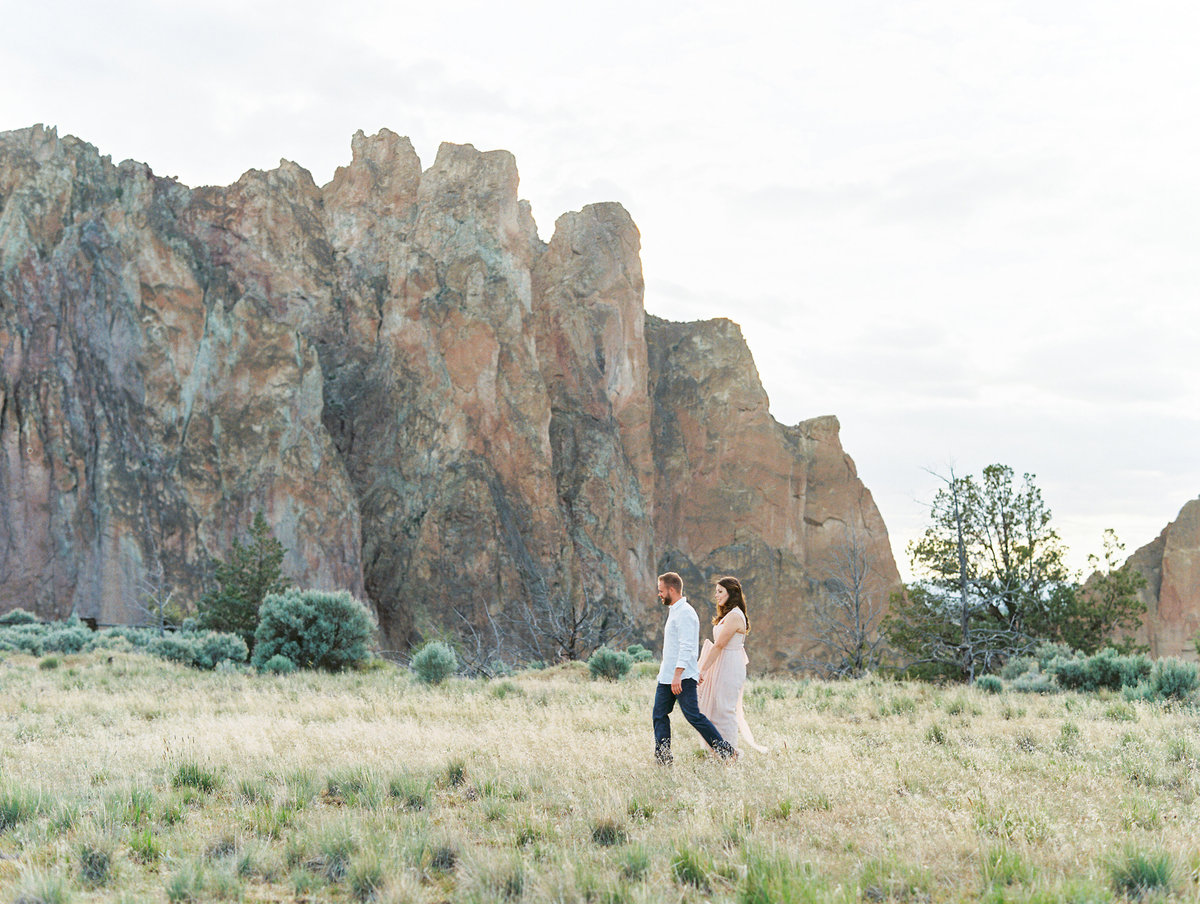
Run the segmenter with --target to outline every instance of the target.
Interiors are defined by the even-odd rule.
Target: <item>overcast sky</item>
[[[975,473],[991,461],[1034,472],[1078,567],[1112,526],[1131,550],[1151,540],[1200,489],[1200,52],[1200,7],[1191,2],[792,2],[421,3],[204,2],[41,2],[6,7],[0,66],[0,130],[45,123],[191,185],[230,183],[244,171],[295,159],[322,185],[350,156],[350,135],[386,127],[410,137],[427,167],[442,140],[513,151],[543,240],[560,214],[600,200],[624,203],[641,229],[648,312],[678,321],[725,316],[742,324],[778,420],[789,423],[829,412],[840,416],[843,442],[883,512],[902,571],[938,482],[923,469]]]

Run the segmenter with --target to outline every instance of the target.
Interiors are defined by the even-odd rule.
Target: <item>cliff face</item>
[[[1194,499],[1185,504],[1175,521],[1169,524],[1155,540],[1135,551],[1128,562],[1146,577],[1146,585],[1140,594],[1148,610],[1135,639],[1149,646],[1151,655],[1157,657],[1172,656],[1196,660],[1195,638],[1200,630],[1200,499]]]
[[[425,172],[409,142],[389,132],[354,136],[352,162],[322,188],[291,162],[269,172],[250,171],[231,187],[190,189],[129,161],[116,166],[84,142],[36,127],[0,137],[0,610],[20,605],[53,617],[75,612],[107,622],[135,621],[146,575],[159,564],[183,599],[195,599],[206,585],[208,565],[261,507],[289,553],[284,568],[298,583],[364,594],[378,610],[387,648],[398,648],[439,626],[501,633],[539,613],[613,611],[652,633],[661,617],[654,602],[656,573],[674,568],[694,585],[720,571],[744,577],[771,666],[786,667],[807,643],[805,612],[820,590],[814,564],[848,524],[869,537],[888,580],[898,582],[881,518],[838,441],[836,419],[824,418],[785,428],[772,419],[748,349],[732,322],[673,324],[644,316],[638,230],[620,205],[596,204],[559,218],[550,244],[540,242],[510,154],[446,144]]]

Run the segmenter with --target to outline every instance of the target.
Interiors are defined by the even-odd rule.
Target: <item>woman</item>
[[[699,709],[717,728],[724,739],[737,749],[739,740],[763,753],[767,749],[756,744],[743,715],[742,697],[748,659],[743,646],[749,627],[745,599],[739,579],[727,576],[717,579],[713,597],[718,612],[712,620],[714,627],[714,639],[705,641],[699,660],[700,675],[698,693]]]

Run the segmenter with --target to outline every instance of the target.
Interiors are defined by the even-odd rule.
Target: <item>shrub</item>
[[[0,636],[11,650],[18,652],[23,652],[33,656],[41,656],[45,651],[45,642],[49,632],[48,627],[40,623],[17,624],[0,630]]]
[[[193,645],[193,658],[191,664],[200,669],[212,670],[222,663],[244,663],[248,657],[248,649],[243,639],[236,634],[211,631],[186,634]]]
[[[293,661],[280,654],[275,654],[263,663],[261,667],[261,671],[277,674],[289,674],[297,670],[297,666]]]
[[[1064,688],[1090,692],[1102,689],[1119,690],[1124,687],[1135,687],[1150,675],[1151,663],[1144,655],[1121,656],[1113,649],[1107,648],[1087,658],[1068,658],[1060,656],[1050,662],[1046,668],[1056,679],[1059,685]]]
[[[980,690],[990,694],[999,694],[1003,689],[1003,683],[999,678],[993,675],[983,675],[976,679],[975,684]]]
[[[458,666],[457,658],[452,648],[444,642],[435,640],[427,643],[412,657],[411,667],[418,680],[426,684],[437,685],[456,671]]]
[[[0,626],[10,626],[32,624],[36,624],[40,621],[35,614],[21,608],[15,608],[5,613],[0,616]]]
[[[50,625],[44,643],[44,650],[64,653],[78,653],[92,640],[92,631],[76,619],[65,622]]]
[[[1050,694],[1058,691],[1058,687],[1050,676],[1035,668],[1022,674],[1012,681],[1010,685],[1010,690],[1022,693]]]
[[[48,656],[38,663],[39,670],[52,670],[57,669],[60,665],[60,660],[55,656]]]
[[[261,671],[272,657],[282,654],[300,668],[337,671],[365,660],[368,655],[368,644],[374,636],[375,624],[367,607],[346,591],[333,592],[290,590],[284,593],[267,596],[259,613],[259,624],[255,634],[253,665]]]
[[[654,657],[653,652],[640,644],[633,644],[625,650],[632,658],[635,663],[652,660]]]
[[[191,666],[195,657],[196,650],[193,640],[189,637],[170,634],[152,640],[146,647],[146,652],[172,662]]]
[[[613,650],[605,646],[600,646],[588,660],[588,667],[592,677],[598,679],[602,678],[611,681],[619,680],[629,671],[633,664],[634,660],[632,656],[625,652]]]
[[[1150,682],[1159,698],[1166,699],[1184,700],[1200,685],[1200,673],[1196,663],[1186,662],[1173,657],[1156,660],[1150,673]]]

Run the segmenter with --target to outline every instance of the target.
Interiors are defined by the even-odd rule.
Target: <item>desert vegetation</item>
[[[655,662],[636,663],[615,679],[577,661],[486,680],[449,676],[434,684],[384,662],[342,671],[261,672],[245,666],[203,670],[124,648],[86,652],[0,654],[0,900],[21,902],[273,900],[349,901],[1039,901],[1195,900],[1200,891],[1200,719],[1192,693],[1150,699],[1134,691],[1154,675],[1120,689],[1066,690],[1035,662],[1015,676],[967,686],[862,678],[838,681],[756,679],[747,687],[747,716],[771,751],[722,767],[703,752],[699,739],[680,724],[675,767],[656,767],[650,754],[649,708]],[[1082,672],[1102,677],[1111,665],[1084,663]],[[1036,669],[1042,688],[1015,689]]]

